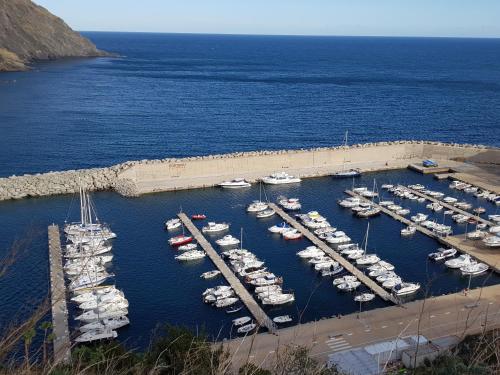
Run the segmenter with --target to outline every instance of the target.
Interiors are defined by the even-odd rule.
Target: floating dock
[[[256,301],[215,250],[189,218],[183,213],[179,213],[178,216],[186,228],[190,231],[194,238],[207,254],[214,264],[220,271],[232,288],[254,317],[259,326],[267,328],[270,333],[276,333],[276,326]]]
[[[48,230],[49,257],[51,292],[52,330],[54,337],[53,343],[54,351],[54,363],[69,363],[71,360],[71,343],[69,335],[68,320],[68,313],[66,301],[66,290],[63,272],[62,258],[62,254],[59,227],[56,225],[49,225]]]
[[[472,244],[477,241],[464,240],[464,235],[442,237],[414,222],[390,210],[377,204],[366,198],[347,189],[345,193],[353,197],[357,197],[378,207],[383,212],[394,219],[408,225],[414,225],[418,231],[430,237],[451,248],[456,248],[459,252],[468,254],[489,266],[494,271],[500,274],[500,265],[497,260],[497,255],[492,249],[486,250],[480,249]]]
[[[307,229],[299,223],[274,203],[269,203],[270,207],[289,224],[299,231],[300,233],[337,262],[349,272],[355,276],[374,293],[386,301],[389,301],[397,304],[398,300],[393,295],[389,293],[367,276],[364,273],[322,241]]]
[[[446,173],[450,172],[450,168],[449,166],[439,167],[425,167],[420,163],[414,163],[408,165],[408,168],[423,174],[431,174],[442,173]]]

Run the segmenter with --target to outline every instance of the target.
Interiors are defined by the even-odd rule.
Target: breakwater
[[[0,200],[19,199],[52,195],[76,193],[81,183],[90,191],[114,190],[125,196],[138,196],[146,193],[213,186],[225,179],[243,177],[253,181],[265,175],[278,171],[284,171],[302,177],[311,177],[329,175],[341,169],[343,164],[348,168],[359,168],[364,171],[404,168],[409,164],[418,162],[425,158],[431,158],[450,163],[467,161],[500,164],[500,149],[477,145],[421,141],[395,141],[360,144],[356,144],[349,147],[338,147],[290,150],[246,152],[183,158],[170,158],[155,160],[130,161],[109,167],[55,172],[0,178]]]

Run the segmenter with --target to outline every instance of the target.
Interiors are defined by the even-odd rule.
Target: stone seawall
[[[345,160],[346,168],[360,168],[365,171],[385,169],[404,168],[410,163],[429,157],[445,160],[473,160],[477,162],[500,163],[500,149],[477,145],[449,144],[438,142],[408,141],[396,141],[352,145],[347,148],[342,147],[320,148],[305,150],[258,151],[173,159],[132,161],[105,168],[84,169],[0,178],[0,200],[18,199],[51,195],[75,193],[81,183],[90,191],[114,190],[125,196],[137,196],[145,193],[212,186],[227,178],[242,177],[253,180],[276,171],[284,171],[303,177],[328,175],[340,169]]]

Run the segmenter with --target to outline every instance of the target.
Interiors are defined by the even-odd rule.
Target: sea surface
[[[298,148],[338,145],[348,129],[351,142],[359,142],[400,139],[423,139],[500,145],[498,122],[500,115],[500,40],[459,39],[286,37],[104,33],[86,33],[100,48],[121,54],[119,58],[75,59],[35,64],[31,72],[0,74],[0,176],[109,165],[127,160],[208,154],[247,150]],[[132,324],[120,332],[120,338],[133,348],[146,348],[156,327],[168,323],[185,325],[219,339],[233,337],[232,317],[201,302],[202,291],[224,280],[202,281],[199,274],[214,268],[209,259],[185,265],[174,260],[176,251],[168,246],[163,223],[182,209],[189,214],[203,212],[213,220],[231,222],[230,234],[238,236],[243,227],[243,245],[264,260],[271,271],[284,277],[284,288],[295,291],[296,303],[268,310],[270,316],[292,314],[295,324],[358,311],[352,293],[339,293],[328,279],[322,279],[294,253],[310,245],[307,241],[284,241],[266,228],[281,221],[277,217],[261,221],[245,212],[245,205],[257,198],[260,190],[256,187],[229,192],[214,188],[152,194],[132,199],[109,192],[92,194],[99,216],[119,235],[113,244],[115,282],[130,301],[129,314]],[[0,258],[8,257],[13,246],[17,250],[14,262],[0,279],[0,332],[12,322],[27,317],[49,292],[47,225],[78,219],[77,197],[70,195],[0,202]],[[396,266],[396,272],[406,280],[420,282],[432,296],[463,290],[470,281],[438,264],[427,261],[427,254],[438,249],[439,243],[418,233],[410,238],[400,238],[401,225],[384,215],[371,219],[368,248]],[[317,210],[357,242],[362,242],[367,230],[367,220],[358,219],[335,203],[353,182],[325,177],[305,180],[299,185],[266,188],[270,201],[282,194],[301,198],[304,211]],[[405,170],[367,174],[354,182],[359,185],[418,182],[486,207],[489,213],[496,213],[497,207],[466,194],[449,190],[446,182]],[[472,288],[500,282],[499,276],[487,275],[470,279]],[[429,211],[422,204],[404,201],[412,213]],[[386,304],[378,298],[362,307],[363,313]],[[452,224],[456,234],[463,233],[466,227]],[[70,305],[71,317],[77,313]],[[434,215],[441,223],[443,215]]]
[[[302,148],[339,145],[348,129],[351,142],[359,142],[401,139],[420,139],[500,145],[499,119],[500,115],[500,39],[254,36],[124,33],[85,33],[99,48],[121,54],[120,58],[77,59],[35,64],[30,72],[0,74],[0,176],[109,165],[129,160],[210,154],[247,150]]]

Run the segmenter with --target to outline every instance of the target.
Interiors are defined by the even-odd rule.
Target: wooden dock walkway
[[[396,298],[385,290],[351,263],[335,251],[329,246],[317,237],[306,228],[299,223],[274,203],[269,203],[269,206],[288,223],[300,232],[306,238],[337,262],[349,272],[355,276],[365,285],[384,300],[392,302],[397,304],[398,302]]]
[[[376,206],[381,209],[381,211],[395,219],[407,225],[412,225],[416,227],[418,231],[430,237],[451,248],[454,248],[460,252],[468,254],[482,262],[488,265],[491,269],[497,273],[500,273],[500,261],[497,255],[491,252],[491,249],[484,250],[474,245],[482,243],[479,241],[464,240],[463,235],[442,237],[414,222],[405,218],[386,208],[379,205],[364,197],[349,190],[346,190],[345,193],[351,196],[359,198]]]
[[[191,233],[195,239],[207,254],[214,264],[220,271],[232,288],[254,317],[258,325],[262,327],[266,327],[269,332],[274,334],[277,331],[276,326],[248,291],[215,250],[189,218],[183,213],[179,213],[178,216],[185,226]]]
[[[443,201],[428,195],[416,190],[401,185],[397,187],[404,188],[416,195],[424,198],[434,203],[437,203],[449,210],[453,210],[455,212],[459,214],[465,215],[469,217],[473,217],[474,219],[486,224],[490,226],[496,225],[490,221],[473,214],[473,213],[465,211]]]
[[[53,342],[54,352],[54,363],[69,363],[71,360],[71,345],[68,324],[68,313],[66,301],[66,290],[63,271],[59,226],[53,224],[48,227],[49,260],[50,272],[51,294],[52,328],[54,338]]]

